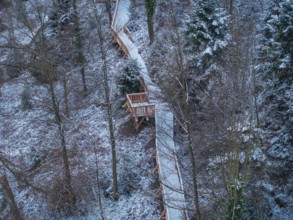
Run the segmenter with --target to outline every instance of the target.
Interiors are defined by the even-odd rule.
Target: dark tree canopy
[[[291,78],[292,81],[293,67],[293,16],[293,2],[285,0],[274,0],[269,12],[266,17],[264,21],[265,25],[260,36],[260,44],[258,48],[259,55],[258,59],[259,59],[258,71],[263,73],[265,77],[271,78],[276,78],[279,80],[285,80]]]

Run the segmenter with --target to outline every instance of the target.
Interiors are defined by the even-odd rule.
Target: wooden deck
[[[146,92],[142,93],[126,94],[127,99],[125,104],[124,105],[124,106],[130,114],[130,117],[134,118],[134,126],[137,131],[139,127],[140,126],[144,119],[149,120],[150,117],[155,117],[155,104],[153,104],[149,103],[148,98],[148,93]]]

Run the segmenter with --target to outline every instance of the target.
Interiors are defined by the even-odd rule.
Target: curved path
[[[173,118],[173,114],[166,103],[162,103],[160,99],[155,96],[157,94],[161,94],[160,90],[152,81],[150,77],[145,63],[139,53],[137,48],[134,43],[126,26],[125,26],[129,20],[129,14],[130,0],[117,0],[116,5],[115,12],[111,28],[111,32],[115,35],[115,39],[119,43],[120,47],[124,52],[126,56],[136,60],[141,68],[141,74],[148,88],[150,102],[156,103],[156,112],[155,116],[156,122],[156,154],[157,166],[155,169],[159,174],[161,185],[158,191],[162,193],[164,204],[164,210],[160,218],[161,219],[174,220],[187,219],[187,214],[185,204],[185,200],[181,174],[179,168],[177,160],[173,137]]]
[[[131,2],[130,0],[117,0],[116,3],[115,13],[113,18],[112,27],[118,36],[118,41],[122,41],[123,45],[122,46],[120,45],[126,54],[128,56],[137,61],[141,68],[141,75],[148,86],[151,101],[156,103],[157,98],[154,98],[155,94],[161,94],[160,90],[158,88],[152,81],[148,73],[148,71],[146,65],[138,51],[138,49],[134,43],[133,42],[131,37],[130,36],[130,32],[129,34],[125,33],[125,31],[126,25],[130,18],[129,10]]]

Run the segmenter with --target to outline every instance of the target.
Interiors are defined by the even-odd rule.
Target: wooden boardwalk
[[[173,114],[167,104],[162,103],[153,95],[161,92],[153,82],[152,82],[148,74],[147,68],[134,43],[130,32],[126,27],[129,17],[128,13],[130,4],[130,0],[117,0],[113,20],[110,31],[114,36],[115,40],[119,45],[119,50],[122,50],[126,58],[136,59],[142,70],[141,73],[141,84],[144,89],[143,93],[127,94],[127,100],[124,106],[137,123],[135,125],[137,129],[143,120],[151,117],[155,117],[156,123],[156,153],[155,151],[157,165],[153,172],[158,173],[160,181],[160,187],[156,193],[161,193],[164,204],[164,209],[159,219],[175,220],[188,219],[185,204],[186,204],[184,194],[182,179],[177,159],[173,136],[174,130]]]
[[[180,170],[177,159],[176,152],[174,144],[173,129],[174,125],[173,118],[174,118],[172,113],[168,107],[161,105],[156,107],[156,159],[158,167],[157,170],[158,171],[161,184],[160,188],[163,197],[164,205],[164,210],[161,217],[170,220],[174,220],[187,219],[187,214],[185,205],[185,201],[183,185]]]

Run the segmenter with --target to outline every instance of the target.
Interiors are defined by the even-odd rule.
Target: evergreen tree
[[[292,80],[293,67],[293,16],[293,2],[289,0],[274,0],[273,5],[271,6],[269,14],[265,17],[265,25],[260,36],[260,44],[258,48],[259,54],[259,65],[257,66],[258,72],[261,72],[265,78],[275,79],[280,80],[289,79],[291,74],[291,78]]]
[[[206,68],[207,62],[211,56],[218,54],[221,49],[225,48],[228,44],[229,39],[228,28],[228,18],[224,10],[216,8],[215,1],[213,0],[199,0],[193,7],[193,11],[191,16],[187,20],[185,33],[187,41],[187,46],[190,48],[191,52],[196,54],[195,67],[201,67]]]
[[[145,2],[145,6],[147,14],[148,33],[149,33],[150,44],[152,44],[154,40],[154,26],[153,22],[155,10],[156,4],[156,0],[144,0]]]
[[[120,91],[122,95],[124,95],[130,93],[134,93],[139,92],[141,85],[139,80],[141,68],[138,65],[137,61],[130,59],[126,64],[122,66],[121,75],[118,82],[120,87]]]
[[[262,127],[266,132],[266,138],[271,141],[266,144],[268,155],[274,158],[280,159],[284,162],[284,159],[293,160],[292,142],[293,140],[293,111],[292,107],[293,103],[293,91],[292,87],[293,83],[293,13],[293,2],[289,0],[274,0],[267,15],[264,20],[265,24],[261,34],[259,35],[258,58],[258,64],[256,68],[259,78],[258,84],[259,88],[258,99],[260,106],[260,123]]]

